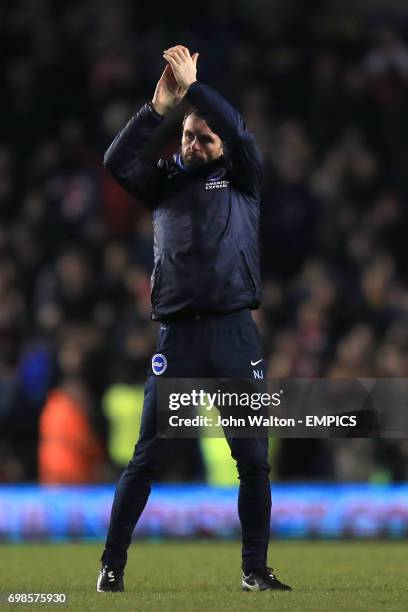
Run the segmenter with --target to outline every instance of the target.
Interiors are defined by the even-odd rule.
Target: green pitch
[[[136,543],[131,549],[125,579],[126,592],[121,594],[96,594],[95,587],[101,546],[80,544],[56,545],[0,545],[1,573],[1,591],[4,598],[4,592],[65,592],[70,600],[68,606],[42,605],[42,609],[81,610],[101,610],[176,611],[216,610],[224,612],[241,610],[256,611],[310,611],[407,610],[408,592],[408,552],[406,543],[390,542],[339,543],[335,542],[270,542],[270,562],[281,579],[293,586],[294,592],[246,593],[240,591],[240,547],[237,543],[200,542],[196,543]],[[39,606],[25,604],[18,607],[25,610]],[[2,604],[0,609],[12,609]]]

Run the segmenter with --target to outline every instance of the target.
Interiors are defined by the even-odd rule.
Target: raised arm
[[[145,154],[145,148],[152,136],[153,132],[161,122],[166,112],[178,104],[187,92],[179,86],[175,79],[170,65],[167,65],[156,87],[152,102],[145,104],[120,132],[105,153],[104,164],[110,171],[116,179],[128,192],[141,198],[149,207],[153,207],[157,196],[160,179],[160,171],[156,163]]]
[[[155,128],[161,123],[162,118],[154,109],[150,103],[144,105],[119,133],[106,152],[104,158],[104,165],[112,174],[121,186],[130,193],[142,199],[147,206],[152,207],[155,199],[160,177],[160,171],[155,162],[144,154],[144,148],[149,141]]]
[[[186,97],[192,105],[198,109],[201,115],[205,117],[210,128],[223,140],[226,156],[231,165],[231,172],[236,183],[245,191],[257,197],[260,190],[263,173],[262,156],[256,144],[253,133],[247,130],[243,119],[234,107],[217,92],[211,88],[196,80],[196,74],[191,65],[193,60],[186,51],[184,47],[177,46],[165,51],[163,55],[172,67],[174,75],[180,87],[186,90]]]
[[[225,157],[231,164],[231,171],[235,181],[243,190],[255,196],[259,196],[263,174],[262,156],[256,144],[254,134],[246,129],[244,120],[234,107],[227,102],[220,94],[202,83],[196,81],[189,87],[186,96],[193,106],[197,108],[206,119],[209,126],[224,142]]]

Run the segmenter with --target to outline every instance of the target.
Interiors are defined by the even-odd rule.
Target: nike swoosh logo
[[[255,366],[261,362],[262,360],[262,358],[260,359],[259,360],[254,362],[251,360],[251,366]]]
[[[260,587],[258,582],[255,580],[254,579],[254,584],[250,584],[247,582],[246,581],[246,577],[243,577],[242,584],[242,585],[246,590],[253,591],[260,591]]]

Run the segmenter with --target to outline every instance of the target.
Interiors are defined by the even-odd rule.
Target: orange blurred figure
[[[68,382],[50,393],[40,418],[39,429],[40,434],[39,449],[39,479],[42,484],[85,484],[99,481],[104,463],[105,456],[103,444],[92,429],[88,416],[89,408],[89,402],[86,393],[80,383],[74,382]]]

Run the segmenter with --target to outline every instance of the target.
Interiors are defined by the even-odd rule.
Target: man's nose
[[[201,147],[200,146],[197,138],[196,138],[192,141],[191,145],[192,149],[197,150]]]

